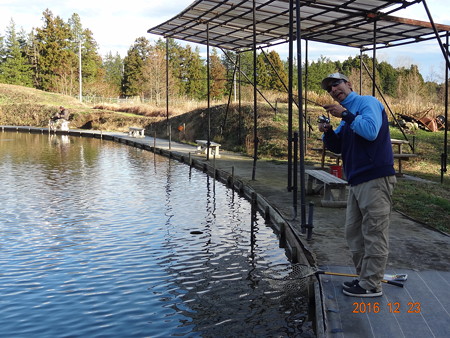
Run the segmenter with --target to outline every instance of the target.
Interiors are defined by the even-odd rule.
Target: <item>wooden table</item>
[[[221,144],[220,144],[213,142],[209,142],[209,149],[207,140],[196,140],[197,146],[197,152],[207,154],[208,148],[209,150],[209,157],[213,157],[220,158],[220,156],[219,152]]]
[[[304,170],[307,177],[307,181],[306,194],[313,194],[317,190],[323,189],[323,197],[320,204],[324,207],[345,207],[347,203],[346,200],[346,193],[347,181],[339,178],[323,170],[311,170]],[[333,195],[333,190],[337,190],[338,192],[337,196]]]
[[[398,167],[397,176],[402,176],[402,161],[407,161],[412,157],[416,157],[417,155],[418,154],[410,153],[403,153],[402,145],[407,144],[409,145],[409,141],[405,140],[393,139],[391,139],[392,146],[394,147],[394,160],[397,159],[398,161]],[[396,150],[395,148],[396,145]]]
[[[129,127],[129,130],[128,135],[132,137],[145,137],[145,129],[140,127]]]
[[[405,140],[395,139],[391,139],[392,146],[394,147],[393,152],[394,160],[398,160],[398,167],[397,176],[403,176],[402,169],[402,161],[407,161],[413,157],[417,157],[417,154],[411,153],[403,153],[403,145],[408,144],[409,146],[409,141]],[[316,151],[322,154],[321,167],[324,168],[324,164],[325,156],[327,156],[336,160],[336,165],[340,165],[341,154],[336,154],[327,150],[324,148],[312,148],[312,150]]]

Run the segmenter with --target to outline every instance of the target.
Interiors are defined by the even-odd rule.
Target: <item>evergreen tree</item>
[[[186,50],[186,61],[185,63],[188,75],[186,86],[186,94],[190,97],[194,99],[204,99],[206,92],[205,93],[206,86],[206,69],[202,60],[200,56],[200,52],[198,46],[193,52],[188,44],[185,48]]]
[[[272,66],[270,66],[270,76],[269,85],[270,89],[284,92],[286,91],[285,86],[289,85],[288,84],[288,76],[284,68],[284,66],[279,55],[276,51],[270,51],[267,56]]]
[[[397,84],[398,86],[397,77],[398,75],[396,71],[393,66],[386,62],[381,62],[377,67],[378,72],[381,85],[381,89],[383,93],[392,97],[397,97]]]
[[[174,81],[173,85],[171,89],[180,94],[181,95],[186,95],[188,88],[188,80],[190,75],[186,71],[186,60],[189,56],[189,53],[178,43],[174,39],[170,38],[167,40],[159,39],[156,43],[156,47],[161,50],[163,50],[168,53],[169,67],[169,71],[173,77]],[[165,46],[168,45],[168,48]]]
[[[149,42],[145,37],[141,37],[136,39],[134,44],[128,51],[127,55],[124,59],[124,71],[123,80],[122,84],[123,94],[127,96],[131,96],[142,95],[142,91],[143,91],[141,78],[143,73],[144,64],[151,53],[151,47]]]
[[[109,86],[114,93],[114,96],[120,95],[121,91],[122,80],[123,74],[123,61],[120,55],[117,53],[113,56],[111,52],[110,52],[104,57],[102,66],[104,71],[104,82],[109,85]]]
[[[4,45],[4,37],[0,35],[0,65],[4,62],[6,57],[5,55],[6,53]]]
[[[83,91],[87,94],[96,95],[100,95],[103,86],[101,82],[104,77],[104,71],[102,67],[102,59],[98,52],[98,46],[96,41],[94,40],[92,31],[86,28],[83,32],[83,35],[81,51],[82,67]]]
[[[54,17],[52,12],[48,9],[43,12],[44,27],[36,29],[36,46],[39,57],[37,63],[38,67],[36,70],[38,75],[37,80],[37,87],[43,90],[59,92],[65,94],[71,94],[73,87],[73,80],[76,73],[74,66],[77,61],[77,57],[71,48],[72,37],[72,33],[69,25],[62,20],[59,16]]]
[[[222,54],[221,61],[224,66],[226,70],[226,79],[227,79],[225,92],[227,95],[234,90],[235,80],[236,82],[239,76],[239,70],[237,69],[238,59],[238,54],[234,52],[230,51],[226,51],[224,52],[226,53]],[[233,77],[233,73],[235,77],[234,79]]]
[[[24,51],[25,42],[24,31],[20,35],[16,33],[15,23],[12,19],[7,30],[6,40],[2,49],[2,61],[0,64],[0,81],[4,83],[26,86],[32,86],[32,73],[30,65]]]
[[[253,52],[251,51],[248,51],[240,53],[240,67],[241,71],[247,76],[241,76],[241,81],[242,79],[243,84],[249,84],[249,85],[253,84]]]
[[[72,66],[79,72],[79,68],[80,48],[81,50],[81,66],[82,72],[83,92],[92,95],[99,95],[104,88],[103,84],[101,81],[103,77],[102,61],[100,56],[98,53],[98,47],[97,43],[93,37],[93,33],[88,29],[83,29],[81,20],[78,14],[74,13],[68,21],[71,31],[71,49],[73,53],[77,55],[77,64]]]
[[[315,62],[313,61],[308,67],[308,82],[307,86],[308,90],[319,92],[324,91],[321,87],[321,81],[328,75],[337,71],[336,64],[329,59],[322,56]]]
[[[259,89],[270,89],[271,67],[265,57],[263,53],[259,53],[257,57],[257,85]]]
[[[29,61],[30,67],[32,74],[32,79],[33,87],[37,88],[38,86],[38,81],[39,77],[38,68],[39,53],[38,50],[36,37],[33,29],[28,35],[27,42],[25,46],[25,52],[26,56]]]

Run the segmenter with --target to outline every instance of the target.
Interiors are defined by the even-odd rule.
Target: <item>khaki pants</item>
[[[391,198],[396,181],[396,176],[389,176],[376,179],[354,186],[350,186],[346,214],[345,235],[350,250],[352,254],[356,271],[360,278],[360,286],[368,290],[374,289],[380,291],[389,252],[389,229],[390,215],[392,204]]]

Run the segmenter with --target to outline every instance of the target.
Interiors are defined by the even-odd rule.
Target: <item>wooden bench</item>
[[[320,204],[324,207],[345,207],[347,203],[346,198],[346,193],[347,181],[339,178],[325,171],[321,170],[316,170],[305,170],[305,174],[307,175],[307,180],[306,193],[309,194],[317,193],[319,191],[323,188],[323,197]],[[337,194],[333,194],[333,190],[337,190]]]
[[[209,156],[212,157],[220,158],[220,154],[219,153],[221,144],[216,143],[214,142],[210,142],[209,147]],[[208,145],[208,141],[206,140],[196,140],[197,146],[197,152],[207,154]]]
[[[408,161],[410,158],[419,156],[417,154],[407,153],[394,153],[394,160],[397,159],[398,161],[398,170],[396,174],[396,176],[403,176],[402,169],[402,161]]]
[[[144,131],[145,133],[145,128],[137,127],[129,127],[129,130],[128,135],[131,137],[145,137]]]

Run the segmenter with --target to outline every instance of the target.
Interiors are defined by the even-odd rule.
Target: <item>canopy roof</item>
[[[373,48],[374,34],[374,20],[376,20],[376,38],[377,48],[412,43],[436,38],[433,28],[430,23],[422,21],[398,18],[390,15],[394,12],[420,2],[420,0],[400,0],[396,1],[376,0],[301,0],[301,33],[302,39],[358,48]],[[196,0],[182,12],[171,19],[159,25],[148,30],[149,33],[205,45],[207,44],[207,30],[209,33],[209,45],[235,51],[250,50],[253,46],[253,0]],[[289,35],[289,0],[256,0],[256,45],[263,48],[287,42]],[[440,33],[450,30],[450,26],[442,25],[435,25]]]

